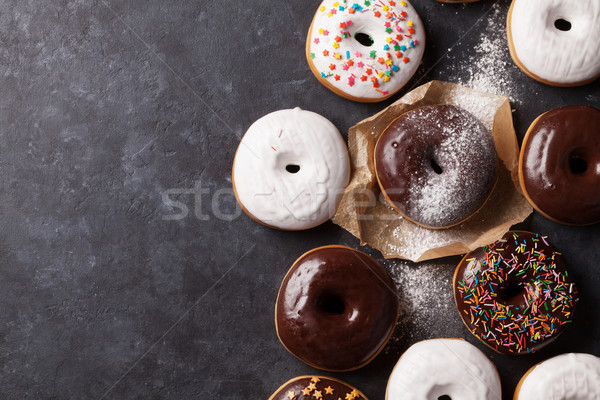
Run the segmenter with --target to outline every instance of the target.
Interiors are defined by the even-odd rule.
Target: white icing
[[[514,0],[512,8],[510,27],[515,55],[524,67],[538,77],[551,82],[561,84],[572,84],[592,79],[600,74],[600,1],[596,0]],[[563,19],[571,24],[571,29],[567,31],[561,31],[554,26],[557,19]]]
[[[386,0],[357,1],[325,0],[318,9],[314,19],[308,45],[310,54],[314,54],[312,61],[317,71],[322,74],[321,79],[325,80],[341,91],[355,98],[381,99],[401,89],[415,73],[422,58],[425,46],[425,30],[417,12],[407,0],[390,1]],[[362,44],[354,37],[359,32],[371,37],[373,43],[370,47]],[[374,87],[372,77],[376,77],[378,87]],[[386,70],[390,73],[389,79],[386,83]],[[375,57],[371,57],[371,51],[375,51]],[[381,57],[384,61],[383,65],[378,61]],[[376,18],[375,13],[381,14]],[[367,77],[364,81],[360,77]],[[384,74],[381,78],[378,73]],[[336,69],[331,69],[332,64]]]
[[[350,163],[345,142],[337,129],[330,121],[316,113],[296,108],[292,110],[280,110],[267,115],[258,120],[250,127],[241,141],[234,160],[233,179],[238,199],[242,205],[253,217],[270,226],[288,230],[299,230],[311,228],[328,220],[334,213],[337,200],[349,181]],[[299,170],[295,173],[290,172],[285,168],[290,165],[300,166]]]
[[[445,395],[457,400],[501,400],[501,383],[495,367],[479,349],[464,340],[458,339],[434,339],[419,342],[410,347],[402,356],[394,368],[388,382],[386,394],[386,400],[436,400]]]
[[[589,354],[573,353],[560,355],[549,359],[534,367],[525,378],[515,399],[521,400],[600,400],[600,358]]]

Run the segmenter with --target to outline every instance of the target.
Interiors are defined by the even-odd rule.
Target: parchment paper
[[[361,244],[367,244],[379,250],[387,258],[402,258],[414,261],[422,261],[446,256],[462,254],[498,240],[513,224],[523,221],[533,210],[520,191],[517,174],[519,148],[513,124],[510,104],[508,98],[490,94],[447,82],[432,81],[413,90],[379,113],[350,128],[348,141],[352,168],[351,179],[339,202],[333,222],[344,228],[361,240]],[[464,108],[476,116],[493,133],[500,162],[498,181],[488,201],[481,210],[464,223],[448,229],[427,229],[403,218],[388,205],[381,193],[376,179],[373,158],[374,148],[380,134],[394,119],[406,112],[419,107],[437,104],[451,104]]]

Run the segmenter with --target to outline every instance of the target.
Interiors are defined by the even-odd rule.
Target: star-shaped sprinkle
[[[314,394],[313,392],[313,397],[317,398],[315,399],[320,399],[322,398],[322,394],[321,391],[315,390]]]
[[[312,390],[316,389],[316,385],[315,382],[311,382],[308,386],[309,389]]]
[[[307,387],[303,389],[302,392],[303,395],[306,396],[310,395],[310,394],[312,390],[308,387]]]
[[[320,382],[320,378],[316,377],[312,377],[311,380],[311,382],[316,383]]]
[[[287,397],[290,399],[293,399],[295,396],[295,391],[288,391]]]
[[[331,386],[328,386],[328,387],[323,390],[325,390],[325,394],[333,394],[334,390],[335,389],[331,388]]]

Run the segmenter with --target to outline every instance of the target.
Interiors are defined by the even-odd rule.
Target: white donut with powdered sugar
[[[585,84],[600,76],[600,1],[596,0],[513,0],[508,17],[507,35],[512,58],[520,69],[531,77],[546,84],[561,86],[573,86]]]
[[[315,15],[308,35],[306,49],[309,66],[321,83],[340,96],[356,101],[371,102],[384,100],[398,91],[407,83],[417,70],[423,55],[425,44],[425,29],[415,9],[407,0],[324,0]]]
[[[569,353],[560,355],[549,359],[531,368],[523,377],[519,383],[514,398],[516,400],[595,400],[600,399],[600,358],[589,354],[577,353]]]
[[[469,343],[461,339],[433,339],[419,342],[413,345],[403,354],[393,370],[388,382],[386,393],[386,400],[437,400],[441,398],[447,398],[465,400],[498,400],[502,399],[500,378],[495,367],[481,351]]]
[[[233,187],[238,201],[246,213],[255,220],[268,226],[285,230],[299,230],[308,229],[323,223],[333,216],[338,198],[348,183],[350,174],[350,164],[346,145],[339,131],[330,121],[316,113],[295,108],[277,111],[263,117],[252,124],[242,139],[235,156],[232,174]]]

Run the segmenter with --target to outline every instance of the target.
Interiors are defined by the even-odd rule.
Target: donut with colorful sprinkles
[[[579,298],[577,289],[567,270],[564,259],[559,251],[548,242],[546,237],[534,233],[518,231],[509,231],[499,241],[473,251],[465,256],[456,269],[453,281],[454,298],[460,315],[467,328],[487,346],[502,354],[525,354],[535,352],[555,340],[568,324],[572,322],[573,313]]]
[[[338,95],[351,100],[363,102],[375,102],[384,100],[398,91],[409,81],[416,71],[422,58],[425,45],[425,30],[417,12],[407,0],[358,0],[354,1],[338,0],[324,0],[316,12],[308,33],[306,49],[308,63],[312,71],[319,81]]]

